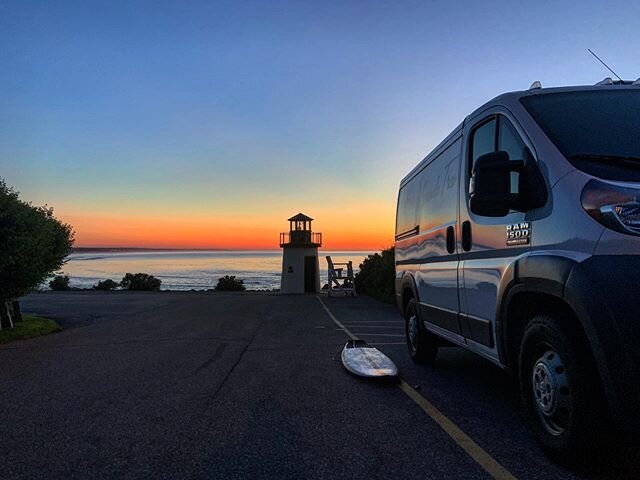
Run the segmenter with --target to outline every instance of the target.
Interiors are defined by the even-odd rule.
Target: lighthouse
[[[281,293],[314,293],[320,291],[320,280],[318,254],[318,249],[322,243],[322,233],[313,232],[311,226],[313,219],[301,213],[289,218],[289,232],[280,233],[280,245],[283,250],[283,260],[282,264]]]

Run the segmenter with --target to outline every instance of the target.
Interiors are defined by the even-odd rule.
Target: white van
[[[640,426],[640,142],[640,82],[615,82],[608,79],[593,87],[539,88],[503,94],[473,112],[401,181],[398,201],[395,243],[397,304],[405,320],[408,350],[415,362],[433,362],[441,345],[463,346],[514,374],[519,378],[521,397],[531,429],[546,452],[555,456],[584,452],[603,430],[614,426],[637,430]]]

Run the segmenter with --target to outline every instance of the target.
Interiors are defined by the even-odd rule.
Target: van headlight
[[[608,228],[627,234],[640,235],[640,189],[624,187],[592,179],[585,186],[582,192],[581,199],[582,205],[586,212],[596,220]]]

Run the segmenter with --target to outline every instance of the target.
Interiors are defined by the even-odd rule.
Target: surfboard
[[[377,349],[369,345],[364,340],[348,340],[342,350],[341,356],[343,364],[348,371],[359,376],[370,377],[381,377],[390,376],[394,377],[398,375],[398,371],[393,361]]]

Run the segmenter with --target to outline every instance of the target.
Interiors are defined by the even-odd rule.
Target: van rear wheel
[[[417,303],[415,299],[411,298],[405,310],[405,324],[406,338],[409,354],[412,360],[417,363],[429,364],[434,362],[436,358],[438,349],[438,340],[436,336],[425,329],[420,319]]]
[[[578,455],[596,447],[602,428],[602,420],[606,416],[598,375],[586,346],[582,344],[575,333],[571,333],[552,317],[547,315],[536,315],[530,320],[525,329],[520,350],[519,372],[521,401],[528,424],[536,439],[546,453],[553,458],[570,464]]]

